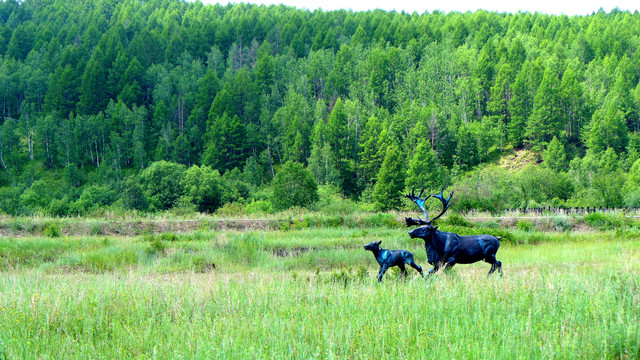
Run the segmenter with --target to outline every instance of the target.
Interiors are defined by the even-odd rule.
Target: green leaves
[[[283,165],[281,169],[277,172],[272,184],[272,193],[271,202],[275,210],[284,210],[294,206],[306,207],[318,200],[318,192],[317,185],[310,171],[306,169],[300,164],[290,161]]]

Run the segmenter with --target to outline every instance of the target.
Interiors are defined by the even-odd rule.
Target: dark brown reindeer
[[[449,195],[448,199],[443,198],[443,188],[440,194],[432,196],[441,201],[443,206],[442,210],[437,216],[430,218],[424,206],[425,201],[433,195],[421,198],[424,188],[416,198],[413,188],[410,194],[405,196],[419,206],[426,218],[422,219],[405,218],[407,226],[423,225],[408,232],[411,238],[420,238],[424,240],[428,261],[434,267],[428,271],[427,277],[437,271],[445,264],[445,269],[453,267],[456,263],[467,264],[484,261],[492,265],[488,277],[497,269],[502,277],[501,261],[496,260],[496,253],[500,245],[499,238],[489,235],[460,236],[454,233],[439,231],[437,226],[431,224],[446,212],[449,207],[453,192]]]

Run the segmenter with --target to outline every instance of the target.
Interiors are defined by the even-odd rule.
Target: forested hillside
[[[640,37],[640,14],[617,11],[572,17],[525,13],[511,14],[486,12],[409,14],[393,12],[310,11],[281,6],[211,5],[174,0],[126,1],[104,0],[8,0],[0,3],[0,213],[68,215],[83,214],[106,208],[158,211],[179,207],[212,213],[222,206],[240,211],[274,211],[294,205],[312,205],[322,194],[339,194],[370,209],[402,208],[399,194],[414,185],[435,191],[444,184],[457,191],[455,207],[492,210],[536,205],[603,206],[640,205]],[[508,158],[528,159],[517,165]]]

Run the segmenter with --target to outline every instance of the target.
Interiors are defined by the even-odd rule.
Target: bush
[[[337,187],[329,185],[325,185],[318,188],[319,200],[314,208],[324,213],[333,214],[339,214],[344,215],[353,213],[358,211],[358,205],[350,199],[345,198]]]
[[[159,238],[163,241],[165,241],[174,242],[178,240],[178,236],[174,233],[168,232],[164,232],[166,233],[162,233]]]
[[[110,205],[116,201],[118,197],[118,193],[113,189],[108,186],[98,185],[90,185],[84,189],[79,199],[70,205],[69,210],[71,212],[79,214],[84,214],[88,212],[100,209]]]
[[[295,206],[307,207],[318,200],[318,187],[312,174],[300,164],[290,161],[283,165],[282,169],[277,173],[272,183],[273,192],[271,200],[272,206],[277,212]]]
[[[553,218],[553,222],[555,230],[558,231],[569,231],[573,227],[573,223],[569,217],[563,216],[558,216]]]
[[[613,215],[609,215],[597,212],[586,215],[584,218],[585,221],[589,226],[603,230],[608,230],[622,227],[623,223],[626,220],[622,217],[620,217]]]
[[[221,206],[222,202],[223,192],[222,178],[217,170],[213,170],[207,166],[200,167],[196,165],[189,168],[186,172],[184,178],[181,182],[181,186],[184,187],[184,193],[197,208],[201,212],[212,213]]]
[[[5,213],[11,215],[15,215],[18,210],[18,206],[20,198],[20,192],[18,188],[6,187],[0,187],[0,214]]]
[[[69,205],[68,200],[66,197],[62,199],[54,199],[50,202],[49,207],[48,213],[53,216],[64,216],[68,214],[69,212]]]
[[[51,223],[47,223],[44,228],[43,234],[48,237],[54,238],[56,237],[60,237],[61,234],[60,229],[56,224]]]
[[[152,210],[167,210],[174,206],[183,193],[183,189],[181,182],[184,176],[185,168],[183,165],[164,161],[159,161],[153,163],[139,174],[139,178],[144,192],[151,206]]]
[[[227,217],[242,215],[245,215],[246,213],[244,208],[243,205],[236,202],[232,202],[234,203],[227,203],[225,204],[220,208],[216,211],[216,215]]]
[[[166,247],[164,243],[161,238],[153,236],[154,235],[148,235],[143,238],[148,242],[149,242],[149,246],[147,249],[147,253],[150,255],[164,255],[166,251]]]
[[[464,219],[459,213],[455,212],[454,212],[450,214],[443,220],[443,224],[455,226],[469,227],[473,227],[474,225],[470,222]]]
[[[395,215],[388,213],[377,213],[363,220],[363,225],[367,227],[379,227],[396,228],[400,228],[404,226],[404,223],[398,220]]]
[[[534,227],[531,222],[524,220],[519,220],[516,226],[518,229],[526,232],[530,232],[534,230]]]
[[[169,211],[173,214],[180,217],[185,217],[192,214],[196,213],[197,211],[196,205],[192,203],[191,198],[183,196],[175,203],[173,208]]]
[[[52,199],[52,190],[50,184],[43,180],[37,180],[32,183],[31,187],[23,192],[20,197],[20,203],[25,210],[32,213],[37,210],[47,209],[49,204]]]
[[[121,186],[120,197],[122,205],[125,209],[136,210],[140,210],[142,211],[147,209],[149,205],[146,197],[143,190],[142,186],[136,182],[134,178],[131,177],[124,180]]]
[[[638,191],[631,192],[625,195],[624,200],[624,205],[628,207],[640,207],[640,190],[636,190]]]
[[[245,209],[247,214],[268,214],[272,212],[271,204],[268,202],[263,200],[259,200],[257,201],[253,201],[250,203],[246,205]]]

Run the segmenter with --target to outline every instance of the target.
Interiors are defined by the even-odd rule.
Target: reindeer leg
[[[388,265],[387,264],[383,264],[380,268],[377,279],[378,279],[378,282],[382,282],[382,278],[384,274],[385,274],[388,269]]]
[[[450,257],[447,261],[445,268],[445,271],[451,268],[456,264],[455,259],[456,258]]]
[[[407,277],[408,273],[404,265],[405,264],[400,264],[397,266],[401,269],[401,273],[398,278],[399,279],[404,277],[405,278]]]
[[[413,260],[413,258],[409,264],[409,265],[418,271],[423,278],[424,278],[424,275],[421,267],[414,262]]]
[[[495,257],[495,255],[489,255],[483,260],[486,262],[492,265],[490,270],[488,273],[487,277],[490,277],[495,270],[499,269],[499,272],[502,277],[501,262],[497,261]]]
[[[428,272],[426,277],[428,278],[430,276],[439,270],[439,268],[438,264],[437,264],[433,266]]]

